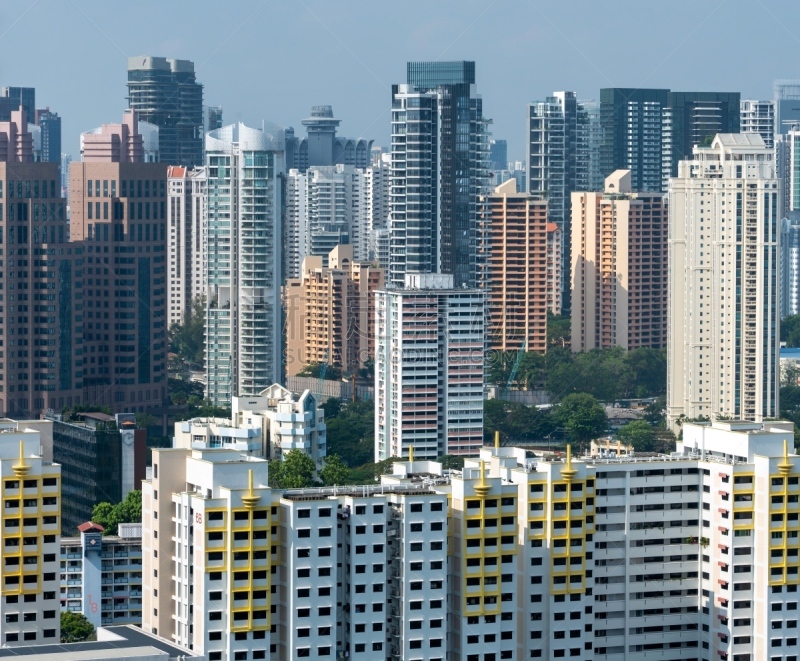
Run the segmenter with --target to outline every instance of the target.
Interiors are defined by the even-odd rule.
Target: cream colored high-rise
[[[667,224],[666,196],[654,192],[638,193],[631,191],[631,170],[617,170],[605,179],[605,192],[572,192],[571,252],[572,296],[571,335],[572,349],[577,352],[619,346],[628,349],[647,347],[661,349],[666,346]]]
[[[289,376],[296,375],[309,365],[325,363],[350,371],[361,368],[374,354],[375,323],[374,292],[384,285],[384,271],[365,262],[354,261],[353,245],[339,245],[329,252],[328,267],[324,267],[320,256],[312,255],[304,257],[301,277],[287,280],[284,290],[286,310],[286,371]]]
[[[778,367],[780,279],[778,275],[782,186],[776,175],[773,153],[758,134],[717,134],[710,147],[694,147],[694,160],[680,162],[678,176],[669,181],[670,226],[669,241],[668,420],[672,427],[682,416],[690,419],[702,416],[758,421],[778,415],[779,372]]]

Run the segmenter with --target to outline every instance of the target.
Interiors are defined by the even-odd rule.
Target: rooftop
[[[153,650],[168,654],[170,659],[184,658],[189,659],[202,657],[158,637],[146,633],[134,626],[102,627],[98,632],[99,637],[107,639],[90,642],[63,644],[22,646],[13,648],[0,648],[0,658],[13,657],[27,657],[32,661],[54,661],[61,660],[68,661],[117,658],[121,659],[143,657],[153,658]]]

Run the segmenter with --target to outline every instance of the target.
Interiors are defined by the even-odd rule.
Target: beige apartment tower
[[[631,191],[631,170],[617,170],[605,179],[605,192],[572,192],[571,272],[572,276],[572,349],[576,352],[618,346],[630,350],[643,347],[661,349],[666,346],[667,256],[667,197],[660,193]]]
[[[548,302],[553,300],[554,292],[560,297],[560,280],[555,283],[559,271],[552,266],[553,255],[548,258],[548,248],[556,239],[550,236],[547,215],[547,200],[517,192],[515,179],[509,179],[483,200],[482,232],[485,249],[483,284],[487,297],[487,336],[491,348],[500,351],[524,349],[528,351],[546,352],[547,343],[547,322]],[[551,231],[558,234],[558,229],[554,226]],[[549,279],[554,282],[548,287]]]
[[[669,327],[667,405],[668,421],[672,427],[683,418],[711,417],[760,422],[778,415],[779,374],[780,222],[782,215],[781,180],[776,177],[774,153],[757,133],[717,134],[710,147],[694,147],[694,159],[679,162],[678,176],[670,180],[669,285]]]
[[[374,292],[384,285],[384,271],[365,262],[354,261],[352,245],[338,245],[328,255],[328,267],[323,267],[322,256],[306,256],[303,261],[301,278],[287,280],[285,288],[286,314],[286,370],[288,376],[296,375],[308,365],[325,363],[339,367],[347,373],[360,368],[374,355],[375,321]]]

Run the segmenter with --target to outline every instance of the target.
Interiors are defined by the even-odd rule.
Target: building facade
[[[101,413],[91,412],[80,414],[83,420],[63,421],[60,415],[53,416],[53,437],[52,444],[53,460],[61,466],[63,503],[61,510],[63,535],[73,534],[76,528],[91,518],[94,506],[99,502],[120,503],[132,490],[138,490],[146,472],[147,449],[146,430],[137,428],[134,414],[119,414],[112,416]]]
[[[128,79],[127,83],[129,108],[138,112],[141,120],[157,125],[159,132],[159,161],[164,164],[191,167],[203,165],[203,86],[196,81],[194,65],[191,61],[149,56],[128,57]]]
[[[79,537],[60,537],[61,552],[60,557],[61,576],[60,601],[62,611],[81,613],[97,628],[101,626],[142,625],[142,532],[140,523],[120,523],[118,535],[103,535],[104,529],[99,524],[87,522],[78,526]]]
[[[167,271],[168,309],[167,322],[169,326],[183,323],[193,304],[205,297],[207,266],[205,262],[206,246],[206,218],[207,184],[205,167],[190,169],[171,165],[167,171],[167,194],[168,258]]]
[[[206,137],[207,215],[207,271],[206,362],[207,376],[206,397],[218,405],[225,405],[235,396],[256,393],[282,379],[282,319],[280,290],[283,279],[282,239],[284,152],[284,130],[274,125],[264,125],[263,129],[254,129],[238,123],[210,132]]]
[[[607,450],[591,457],[532,458],[522,448],[485,447],[459,471],[443,472],[441,464],[414,458],[394,463],[379,485],[280,491],[269,490],[265,463],[225,450],[155,450],[153,479],[145,483],[145,630],[177,641],[212,660],[323,657],[426,659],[549,659],[567,657],[605,661],[623,656],[668,661],[673,659],[793,656],[797,651],[798,568],[797,543],[800,457],[787,451],[792,438],[791,423],[720,422],[712,424],[685,423],[683,440],[672,454],[637,456]],[[250,571],[249,582],[237,582],[235,571]]]
[[[287,170],[294,169],[304,172],[310,167],[321,166],[347,165],[364,169],[370,165],[373,140],[364,138],[345,138],[336,136],[336,131],[341,121],[334,118],[331,106],[327,105],[312,106],[311,116],[301,121],[307,132],[307,138],[295,137],[293,128],[286,129],[286,154]]]
[[[768,148],[774,148],[775,124],[775,100],[756,100],[742,99],[740,107],[740,132],[745,133],[758,133],[763,139]]]
[[[334,365],[349,374],[362,367],[374,356],[375,328],[375,291],[384,287],[384,271],[365,262],[356,261],[353,257],[353,247],[348,244],[334,247],[328,258],[328,267],[323,267],[321,257],[306,257],[303,262],[302,278],[286,280],[284,300],[286,308],[286,373],[290,376],[296,375],[309,365],[318,364]]]
[[[665,349],[667,342],[667,249],[668,217],[666,196],[660,193],[634,193],[631,188],[631,174],[629,170],[620,170],[607,177],[604,192],[573,192],[572,197],[572,281],[571,348],[576,352],[619,346],[627,349],[646,348]]]
[[[480,196],[488,190],[490,180],[488,122],[483,116],[482,101],[475,89],[475,62],[409,62],[407,66],[407,84],[392,86],[392,128],[390,253],[389,282],[396,287],[404,287],[405,275],[412,273],[441,273],[453,275],[456,287],[476,287],[478,276],[477,249]]]
[[[486,296],[488,341],[490,348],[501,351],[516,350],[546,352],[547,346],[548,276],[557,277],[548,263],[548,201],[516,191],[516,181],[511,179],[495,189],[494,194],[484,198],[484,209],[481,225],[483,253],[480,260],[484,271],[481,277],[481,286]]]
[[[98,133],[84,134],[83,161],[70,163],[70,240],[82,243],[85,251],[83,325],[83,378],[84,396],[93,403],[108,406],[117,412],[151,410],[162,405],[166,398],[167,246],[167,166],[159,163],[144,163],[143,137],[138,132],[138,119],[135,111],[126,111],[122,124],[104,124]]]
[[[709,140],[718,133],[737,133],[740,129],[740,93],[694,92],[672,92],[666,89],[644,89],[606,88],[600,91],[600,120],[602,135],[600,151],[601,173],[604,177],[619,169],[631,169],[632,189],[641,192],[666,192],[669,178],[677,175],[678,162],[691,156],[693,147]]]
[[[453,276],[433,274],[408,274],[404,289],[388,289],[376,291],[375,416],[375,456],[377,462],[393,457],[407,457],[412,448],[417,457],[434,460],[446,454],[469,456],[477,453],[483,440],[484,293],[479,289],[454,288]]]
[[[298,398],[280,384],[274,384],[257,395],[232,398],[232,419],[212,418],[196,418],[175,423],[173,442],[173,447],[198,450],[223,448],[251,456],[271,460],[281,460],[290,450],[300,450],[314,460],[316,466],[321,469],[327,452],[327,440],[323,409],[318,406],[316,398],[307,389]]]
[[[757,421],[778,416],[779,371],[778,367],[780,283],[778,272],[780,255],[781,184],[776,175],[773,153],[759,135],[748,133],[717,135],[710,147],[697,147],[694,160],[682,161],[678,177],[670,181],[669,205],[670,209],[668,303],[668,372],[667,413],[670,426],[683,417],[691,419],[704,416]]]
[[[11,111],[11,121],[0,123],[0,204],[5,227],[1,242],[5,243],[6,257],[0,269],[4,283],[0,295],[6,299],[0,317],[4,347],[0,362],[4,378],[0,386],[0,410],[16,417],[31,417],[52,408],[59,408],[83,400],[84,347],[82,343],[84,246],[69,243],[70,228],[66,216],[64,199],[60,195],[58,163],[33,163],[32,140],[24,110]]]
[[[527,193],[547,200],[548,216],[562,231],[565,236],[570,236],[571,208],[571,192],[588,189],[590,168],[589,131],[589,115],[581,103],[577,101],[575,92],[554,92],[553,96],[542,102],[528,104],[526,139],[527,155]],[[566,309],[570,309],[568,272],[562,275],[562,299]],[[569,242],[564,242],[563,247],[565,251],[562,264],[570,265]]]
[[[61,511],[61,466],[42,460],[39,433],[18,427],[15,422],[5,421],[0,430],[0,471],[3,483],[2,533],[3,565],[0,574],[2,585],[0,592],[0,617],[3,623],[0,632],[3,647],[56,643],[60,640],[58,555]]]

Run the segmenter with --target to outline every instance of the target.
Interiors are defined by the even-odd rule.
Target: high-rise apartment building
[[[223,106],[203,106],[203,132],[206,133],[223,127]]]
[[[135,111],[127,110],[121,124],[103,124],[99,133],[84,134],[83,161],[70,164],[70,234],[73,242],[81,242],[85,249],[83,324],[83,383],[86,398],[93,403],[111,407],[115,412],[138,411],[160,407],[166,398],[166,328],[167,166],[159,163],[145,163],[142,137],[138,131],[138,119]]]
[[[226,450],[154,450],[153,477],[144,484],[144,630],[177,641],[210,659],[331,657],[441,660],[485,658],[529,659],[576,658],[598,661],[624,656],[662,661],[691,658],[786,657],[797,652],[798,568],[798,456],[787,451],[792,438],[791,422],[745,423],[684,424],[684,437],[673,454],[628,455],[608,450],[592,457],[531,458],[522,447],[483,448],[459,470],[444,472],[440,463],[412,458],[394,463],[379,485],[276,491],[269,490],[266,463]]]
[[[481,223],[481,245],[484,252],[479,256],[482,265],[481,286],[486,295],[488,344],[490,348],[502,351],[519,350],[545,352],[547,347],[548,278],[549,274],[547,200],[517,192],[515,179],[511,179],[496,188],[493,194],[483,198],[484,208]]]
[[[547,269],[546,289],[547,301],[547,310],[554,315],[560,315],[562,311],[562,279],[564,275],[563,262],[563,231],[554,223],[548,222],[547,227],[546,259]]]
[[[769,148],[773,148],[774,144],[775,126],[775,100],[748,100],[742,99],[740,107],[740,132],[745,133],[758,133],[764,139],[765,145]]]
[[[23,418],[82,401],[84,347],[81,342],[82,331],[83,281],[79,274],[83,268],[83,246],[70,244],[64,201],[60,194],[58,163],[33,163],[32,142],[24,110],[12,110],[10,122],[0,122],[0,214],[6,223],[1,239],[6,253],[0,272],[5,283],[1,296],[5,298],[0,315],[4,345],[0,357],[0,367],[4,376],[0,389],[0,411]]]
[[[284,298],[286,309],[286,374],[291,376],[295,375],[311,364],[327,364],[336,366],[349,374],[362,367],[374,356],[375,330],[375,292],[384,287],[384,271],[365,262],[355,261],[351,245],[340,245],[330,252],[327,267],[323,266],[321,257],[306,257],[303,262],[302,277],[287,280]]]
[[[507,140],[490,140],[489,145],[489,150],[490,168],[493,170],[506,170],[508,167]]]
[[[433,460],[446,454],[469,456],[477,453],[483,438],[484,297],[482,290],[454,287],[453,276],[438,274],[407,274],[404,289],[387,288],[376,292],[375,401],[375,458],[379,461],[393,457],[407,457],[412,447],[416,457]]]
[[[440,465],[420,462],[395,468],[396,477],[386,477],[381,485],[275,492],[268,488],[267,462],[226,450],[171,450],[154,450],[153,477],[143,484],[145,557],[144,630],[178,641],[213,660],[315,658],[336,656],[364,660],[393,657],[431,661],[447,659],[448,500],[446,492],[436,493],[431,487],[436,482],[444,482]]]
[[[61,119],[57,113],[51,112],[49,108],[35,110],[34,123],[39,127],[41,134],[41,162],[61,163]]]
[[[102,525],[86,522],[77,527],[78,537],[60,537],[60,568],[61,572],[60,603],[62,611],[77,612],[85,616],[95,627],[128,624],[142,626],[142,527],[140,523],[118,523],[118,535],[105,535]]]
[[[576,352],[619,346],[628,349],[647,347],[658,349],[667,347],[667,242],[668,226],[667,197],[662,193],[634,193],[631,188],[631,174],[629,170],[620,170],[607,177],[604,192],[572,192],[572,281],[571,348]]]
[[[325,267],[329,252],[338,244],[350,244],[353,248],[353,255],[357,261],[367,261],[370,257],[370,242],[375,230],[386,226],[389,213],[389,168],[381,162],[361,169],[350,165],[312,166],[304,171],[293,169],[289,171],[286,180],[286,271],[289,278],[300,277],[303,260],[309,256],[321,256]]]
[[[643,89],[607,88],[600,91],[600,118],[602,134],[602,144],[600,149],[601,175],[606,176],[619,169],[631,169],[633,190],[644,192],[666,192],[669,177],[676,175],[678,163],[691,155],[693,147],[709,140],[718,133],[737,133],[740,129],[740,93],[692,92],[672,92],[666,89]]]
[[[577,100],[574,92],[556,92],[542,102],[528,104],[528,109],[526,133],[527,159],[527,182],[526,191],[531,195],[537,195],[547,200],[548,216],[562,231],[565,237],[570,235],[570,196],[573,191],[589,189],[589,115]],[[568,272],[562,275],[562,299],[565,309],[570,309]],[[570,244],[565,240],[563,247],[565,253],[561,264],[567,265],[571,263],[569,254]]]
[[[668,420],[673,427],[680,418],[710,417],[757,421],[778,416],[779,369],[778,364],[780,285],[779,271],[780,220],[782,216],[781,182],[776,176],[773,154],[758,134],[717,134],[710,147],[695,147],[694,159],[681,162],[678,177],[670,180],[669,205],[670,210],[668,302],[668,383],[667,406]]]
[[[143,629],[203,653],[209,659],[228,661],[237,658],[265,658],[270,645],[271,605],[279,603],[271,586],[277,583],[271,569],[277,558],[270,552],[278,537],[271,529],[279,522],[268,487],[267,461],[227,450],[162,449],[153,451],[152,478],[143,482],[143,550],[144,562]]]
[[[800,313],[800,121],[775,137],[775,154],[777,175],[782,184],[781,255],[780,273],[781,277],[781,317]]]
[[[794,125],[800,122],[800,80],[782,79],[774,81],[773,87],[775,108],[775,128],[774,133],[775,137],[786,133]]]
[[[157,125],[159,132],[159,162],[190,167],[203,165],[203,86],[196,81],[194,65],[191,61],[149,56],[128,57],[128,100],[129,108],[137,111],[141,120]]]
[[[192,170],[178,166],[169,166],[167,172],[167,195],[168,257],[167,274],[168,309],[167,324],[183,323],[194,302],[206,296],[206,212],[207,190],[206,168],[199,167]]]
[[[43,460],[38,432],[19,428],[16,423],[6,421],[0,434],[0,473],[3,483],[3,505],[0,515],[2,526],[2,558],[0,612],[3,624],[0,633],[3,647],[17,647],[23,645],[58,643],[60,638],[59,603],[59,540],[61,503],[60,466]]]
[[[266,123],[260,130],[238,123],[211,132],[206,136],[207,218],[207,308],[206,341],[207,397],[217,405],[228,404],[232,396],[254,394],[282,379],[282,318],[280,292],[283,276],[282,238],[284,151],[284,129]]]
[[[311,116],[301,121],[307,132],[307,137],[302,139],[295,136],[292,128],[286,129],[286,156],[287,170],[294,169],[304,172],[310,167],[321,166],[348,165],[358,168],[365,168],[370,165],[373,140],[364,138],[345,138],[336,136],[336,131],[341,121],[334,118],[331,105],[312,106]]]
[[[488,122],[483,116],[482,101],[475,89],[475,62],[408,62],[407,67],[407,84],[392,87],[392,132],[390,250],[389,282],[395,287],[404,287],[405,275],[412,273],[441,273],[453,275],[455,287],[475,287],[478,279],[477,250],[480,197],[488,188],[490,180],[489,161]]]

